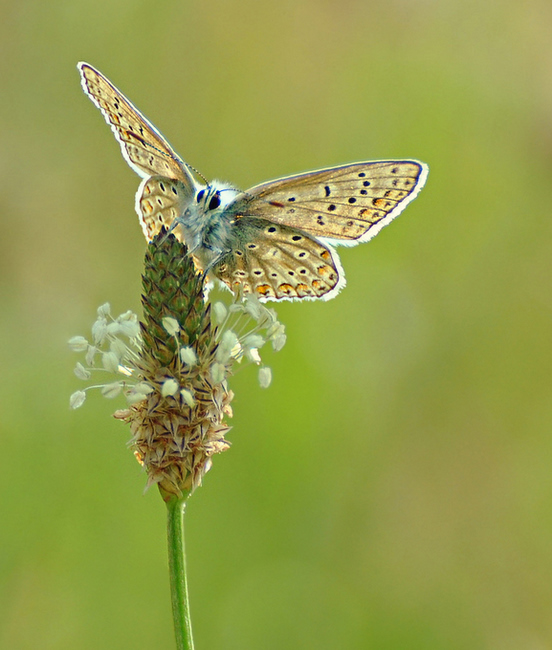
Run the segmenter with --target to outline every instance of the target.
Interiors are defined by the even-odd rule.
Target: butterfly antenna
[[[226,188],[222,188],[218,191],[221,193],[225,191],[230,191],[247,194],[248,193],[244,192],[238,188],[236,187],[228,187]]]
[[[127,136],[139,141],[145,148],[150,148],[163,156],[171,159],[178,163],[187,165],[183,161],[176,156],[163,150],[162,150],[147,142],[135,132],[128,130],[124,130]]]
[[[207,179],[195,168],[191,165],[187,163],[183,164],[192,172],[196,175],[203,181],[204,181],[205,185],[209,186],[209,183]]]
[[[139,137],[133,132],[128,132],[127,130],[128,135],[132,136],[140,141],[144,147],[148,147],[152,149],[158,153],[182,165],[183,165],[193,173],[203,180],[206,185],[208,185],[207,179],[195,168],[181,159],[177,156],[171,153],[162,150],[149,143],[146,143],[143,139]]]

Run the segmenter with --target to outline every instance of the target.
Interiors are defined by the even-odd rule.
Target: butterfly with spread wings
[[[286,177],[263,183],[243,192],[216,180],[206,185],[197,181],[190,167],[179,157],[161,134],[107,78],[87,63],[78,63],[83,89],[104,116],[120,145],[124,158],[142,179],[136,197],[136,209],[146,240],[151,241],[164,226],[186,244],[198,268],[219,279],[228,288],[254,294],[261,300],[331,299],[346,283],[335,245],[352,246],[369,240],[403,211],[424,186],[429,171],[425,164],[415,160],[385,160],[353,163]]]

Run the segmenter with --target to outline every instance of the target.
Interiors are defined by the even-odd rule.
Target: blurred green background
[[[79,387],[66,339],[88,333],[98,305],[109,300],[115,312],[139,308],[140,274],[145,244],[132,206],[138,179],[127,166],[103,118],[81,91],[75,63],[82,59],[98,67],[162,130],[177,151],[208,178],[219,178],[244,188],[277,176],[358,160],[413,156],[430,164],[429,181],[415,203],[371,244],[340,251],[349,286],[333,302],[279,305],[278,312],[288,331],[288,343],[281,353],[264,355],[275,375],[272,388],[261,391],[252,368],[234,377],[233,449],[221,455],[188,506],[187,529],[192,606],[197,650],[274,649],[541,650],[552,647],[552,218],[552,5],[546,0],[483,2],[455,0],[315,1],[10,0],[1,4],[0,287],[1,301],[0,648],[61,650],[173,648],[166,562],[164,507],[155,489],[142,496],[145,477],[125,445],[130,432],[109,414],[122,405],[93,395],[80,411],[69,412],[68,395]]]

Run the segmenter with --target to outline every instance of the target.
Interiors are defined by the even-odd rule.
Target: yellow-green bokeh
[[[125,445],[130,433],[109,414],[121,405],[93,396],[79,412],[68,411],[68,395],[79,387],[65,339],[87,333],[98,305],[109,300],[116,312],[138,308],[144,242],[132,206],[138,179],[128,167],[101,116],[81,91],[75,64],[83,59],[100,68],[162,130],[179,153],[204,174],[245,187],[278,176],[357,160],[415,156],[431,165],[427,186],[405,213],[370,244],[340,251],[349,286],[331,303],[285,304],[277,309],[288,330],[288,346],[266,361],[273,367],[274,385],[262,392],[251,368],[236,375],[232,449],[220,457],[189,505],[187,524],[191,595],[197,650],[329,650],[538,650],[552,647],[552,180],[552,7],[546,0],[479,2],[464,0],[302,0],[264,1],[12,0],[0,6],[0,298],[1,429],[0,516],[0,647],[9,650],[157,649],[173,647],[162,504],[154,489],[142,497],[144,477]]]

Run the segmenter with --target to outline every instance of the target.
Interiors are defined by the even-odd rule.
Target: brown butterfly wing
[[[236,219],[232,232],[231,250],[214,265],[212,273],[234,291],[241,286],[245,293],[255,293],[261,300],[326,299],[333,297],[344,285],[344,278],[338,256],[331,247],[323,244],[307,234],[285,226],[274,224],[264,219],[252,218]]]
[[[110,81],[96,69],[86,63],[79,63],[78,67],[80,72],[84,91],[99,109],[112,130],[121,147],[122,154],[134,171],[144,178],[154,175],[160,175],[193,185],[194,181],[184,162],[177,155],[162,135]]]
[[[193,196],[189,187],[179,180],[175,180],[160,176],[153,176],[144,180],[138,190],[136,197],[136,209],[145,238],[150,243],[163,227],[172,231],[182,242],[182,238],[179,227],[175,227],[176,220],[181,217]]]
[[[333,240],[337,243],[352,245],[369,240],[394,218],[413,200],[424,185],[427,175],[427,166],[415,160],[398,160],[355,163],[283,178],[255,186],[238,198],[232,209],[237,215],[262,217],[274,223],[294,227],[314,236]]]

